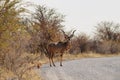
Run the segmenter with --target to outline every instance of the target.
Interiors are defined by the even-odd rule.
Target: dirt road
[[[43,77],[44,80],[120,80],[120,57],[111,57],[107,58],[91,58],[76,60],[68,61],[64,61],[63,63],[63,67],[60,67],[58,62],[56,63],[56,67],[49,67],[49,64],[44,65],[38,70],[39,74]]]

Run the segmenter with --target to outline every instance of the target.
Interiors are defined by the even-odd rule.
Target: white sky
[[[65,28],[68,30],[76,29],[77,31],[77,33],[79,33],[83,32],[89,34],[87,35],[93,34],[94,30],[95,32],[95,28],[94,26],[98,25],[96,24],[102,21],[112,21],[116,23],[119,23],[120,21],[120,0],[27,0],[33,2],[37,4],[40,4],[48,6],[48,7],[57,9],[57,12],[59,12],[64,15],[66,15],[65,20]]]

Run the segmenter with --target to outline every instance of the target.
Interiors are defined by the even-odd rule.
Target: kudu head
[[[62,31],[64,35],[65,41],[66,42],[70,41],[70,40],[74,35],[74,33],[76,30],[73,31],[71,35],[67,35],[63,30],[60,31]]]

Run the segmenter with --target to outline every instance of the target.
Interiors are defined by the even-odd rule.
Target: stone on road
[[[56,65],[56,67],[49,67],[49,64],[46,64],[44,65],[38,70],[40,74],[43,78],[43,80],[120,80],[120,57],[110,57],[106,58],[91,58],[76,60],[68,61],[64,61],[63,63],[63,67],[59,66],[59,62],[55,63]]]

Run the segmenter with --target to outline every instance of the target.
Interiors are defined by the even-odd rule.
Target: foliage
[[[30,66],[27,66],[30,61],[29,60],[30,57],[26,56],[25,57],[24,51],[26,43],[26,38],[27,34],[24,28],[26,26],[21,23],[21,13],[25,12],[26,9],[22,7],[21,0],[0,0],[0,66],[1,66],[8,70],[9,71],[10,71],[16,76],[18,80],[23,80],[23,76],[27,69],[28,71],[29,67]]]
[[[89,41],[89,36],[88,36],[84,33],[79,35],[73,40],[71,46],[72,44],[72,47],[70,51],[70,53],[80,53],[87,52],[89,47],[88,43]],[[75,44],[76,44],[76,45],[75,46]]]
[[[23,28],[21,27],[24,25],[20,24],[20,18],[18,17],[20,13],[24,12],[25,9],[24,9],[20,7],[16,7],[16,5],[19,5],[20,1],[21,0],[11,0],[13,1],[9,0],[1,0],[0,3],[1,3],[0,6],[0,43],[1,41],[0,46],[1,51],[0,49],[0,55],[3,56],[4,56],[5,52],[6,54],[7,49],[10,45],[10,42],[8,41],[12,40],[13,37],[11,36],[18,31],[22,31]],[[2,58],[1,56],[0,58]]]
[[[116,24],[112,22],[100,22],[96,27],[95,25],[96,30],[94,38],[90,39],[89,39],[88,35],[87,37],[85,33],[84,35],[82,34],[81,34],[73,40],[72,45],[72,49],[71,47],[70,53],[78,53],[91,51],[97,53],[108,54],[119,53],[120,51],[120,45],[119,47],[120,41],[120,25],[118,24]],[[77,45],[74,45],[75,44]]]
[[[97,46],[96,51],[96,52],[101,53],[118,53],[120,51],[119,47],[120,41],[120,25],[118,24],[116,24],[112,22],[103,22],[99,23],[96,27],[96,36],[95,37],[97,38],[97,42],[100,42],[98,43],[97,43],[96,48]]]
[[[97,37],[101,40],[106,40],[106,41],[110,40],[115,41],[120,41],[120,25],[118,24],[116,24],[112,22],[103,22],[99,23],[96,27],[96,37]]]
[[[41,5],[37,6],[36,10],[33,17],[32,21],[29,22],[31,22],[31,26],[30,26],[26,28],[29,34],[31,35],[30,44],[28,47],[28,48],[32,48],[28,50],[31,50],[32,49],[32,52],[36,52],[35,51],[39,52],[39,49],[42,53],[44,51],[43,49],[45,45],[46,45],[51,42],[61,41],[60,40],[60,33],[59,28],[60,30],[63,26],[62,23],[64,20],[63,21],[64,16],[58,13],[53,9],[51,9],[45,6],[39,6]],[[32,26],[32,30],[31,28]],[[34,49],[33,47],[34,45]]]

